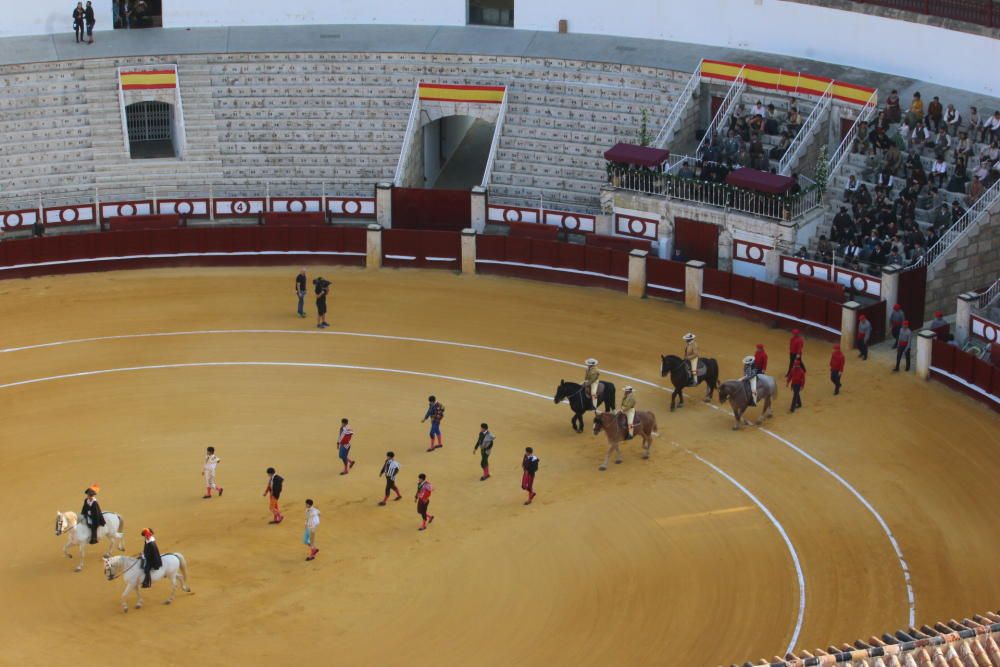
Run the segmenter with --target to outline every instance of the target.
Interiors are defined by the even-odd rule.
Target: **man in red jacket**
[[[758,373],[766,373],[768,361],[768,357],[763,344],[756,344],[756,351],[754,355],[754,366]]]
[[[804,372],[806,370],[803,359],[804,345],[804,339],[798,329],[793,329],[789,345],[789,360],[788,373],[790,373],[797,358]]]
[[[834,395],[838,395],[841,388],[841,380],[845,365],[845,357],[839,344],[834,344],[830,361],[831,381],[835,386]]]
[[[806,376],[805,375],[805,370],[797,358],[792,362],[792,367],[786,379],[786,387],[791,386],[793,392],[793,396],[790,410],[793,414],[797,408],[801,408],[802,404],[800,396],[800,391],[804,388]]]

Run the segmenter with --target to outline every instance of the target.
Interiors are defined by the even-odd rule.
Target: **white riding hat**
[[[745,364],[750,364],[754,363],[755,359],[753,356],[748,356],[744,357],[743,362]]]
[[[630,386],[625,386],[623,389],[624,392],[632,392],[633,390],[634,389]]]
[[[594,366],[598,365],[598,361],[594,358],[590,358],[585,362],[587,366]]]
[[[692,333],[688,333],[683,336],[683,340],[688,341],[694,340],[696,336]]]

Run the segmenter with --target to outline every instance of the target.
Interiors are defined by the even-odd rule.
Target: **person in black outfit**
[[[328,295],[330,283],[321,277],[317,277],[314,281],[315,292],[316,296],[317,318],[317,328],[325,328],[329,326],[326,320],[327,304],[326,300]]]
[[[80,43],[84,41],[85,10],[82,2],[78,2],[78,3],[72,14],[76,43]]]
[[[85,490],[86,498],[81,510],[81,516],[89,527],[91,531],[90,544],[98,544],[98,539],[97,534],[100,527],[106,523],[100,506],[97,497],[98,487],[94,485]]]
[[[93,44],[93,30],[96,20],[91,1],[87,0],[84,14],[88,44]]]
[[[303,268],[296,277],[295,282],[295,290],[298,300],[297,314],[301,318],[305,318],[306,316],[304,309],[304,302],[307,291],[307,283],[306,270]]]
[[[144,573],[144,579],[141,588],[149,588],[151,585],[151,572],[162,567],[162,558],[152,530],[146,527],[141,533],[145,541],[144,543],[142,557],[142,565]]]

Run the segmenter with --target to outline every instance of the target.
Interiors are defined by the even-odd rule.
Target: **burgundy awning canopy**
[[[732,186],[773,194],[785,194],[792,188],[795,182],[791,177],[774,174],[767,172],[749,168],[740,168],[729,173],[726,178],[726,183]]]
[[[609,161],[619,163],[650,168],[660,166],[668,160],[670,154],[669,150],[648,147],[623,143],[619,143],[604,153],[605,159]]]

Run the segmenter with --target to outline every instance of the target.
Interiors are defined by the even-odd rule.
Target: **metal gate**
[[[172,141],[171,108],[169,104],[153,101],[133,103],[126,107],[126,118],[129,140],[131,144],[139,142],[158,141]]]

